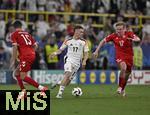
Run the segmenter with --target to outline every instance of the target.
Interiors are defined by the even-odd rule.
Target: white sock
[[[61,96],[64,91],[65,87],[65,86],[60,86],[58,94],[61,94]]]
[[[43,90],[41,89],[45,88],[41,85],[39,85],[38,88],[39,90]]]

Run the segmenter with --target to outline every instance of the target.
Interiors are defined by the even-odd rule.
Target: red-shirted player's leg
[[[39,84],[31,78],[27,76],[27,72],[30,71],[31,67],[32,61],[29,62],[25,60],[21,60],[20,63],[20,67],[19,65],[20,69],[20,75],[21,79],[29,84],[34,86],[34,87],[38,88]]]
[[[37,82],[30,77],[29,78],[26,74],[28,73],[24,72],[21,72],[20,75],[22,76],[23,80],[24,81],[33,86],[39,89],[40,90],[41,90],[40,96],[41,95],[42,96],[46,95],[45,92],[47,89],[48,91],[48,88],[38,84]]]
[[[24,87],[22,79],[20,77],[19,66],[18,66],[13,73],[13,78],[14,76],[17,80],[19,87],[20,85],[21,90],[25,89],[25,87]]]
[[[45,95],[45,91],[49,89],[48,88],[40,85],[34,80],[30,77],[27,76],[27,72],[31,70],[31,66],[32,62],[30,59],[31,62],[25,61],[21,61],[20,64],[20,76],[22,80],[35,87],[39,89],[40,91],[41,89],[41,94],[39,95]]]
[[[17,75],[16,78],[18,82],[19,87],[20,85],[21,90],[22,90],[26,88],[24,87],[22,79],[21,80],[20,75]]]
[[[124,82],[122,90],[124,90],[127,83],[129,77],[131,73],[132,65],[133,64],[127,64],[127,67],[125,79],[125,84]]]
[[[117,93],[121,94],[122,92],[123,87],[126,82],[125,78],[126,74],[127,65],[126,64],[124,61],[120,61],[122,62],[119,62],[120,71],[119,80],[119,88],[117,89]]]
[[[25,97],[26,97],[26,90],[23,84],[23,82],[20,76],[19,66],[18,66],[13,73],[13,77],[15,77],[17,79],[18,83],[19,87],[20,85],[21,90],[22,90],[18,96],[17,100],[18,99],[21,99]]]
[[[26,76],[23,80],[31,85],[32,85],[37,88],[38,88],[39,84],[34,80],[30,77],[28,76]]]
[[[126,71],[125,82],[123,85],[122,90],[124,90],[126,86],[128,79],[131,73],[131,71]]]
[[[39,84],[31,78],[27,76],[27,72],[20,72],[20,76],[22,80],[35,87],[38,88]]]

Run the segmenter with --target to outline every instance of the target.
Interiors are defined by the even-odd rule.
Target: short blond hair
[[[114,25],[115,30],[117,26],[121,26],[126,27],[126,23],[122,21],[118,21],[120,22],[116,22]]]

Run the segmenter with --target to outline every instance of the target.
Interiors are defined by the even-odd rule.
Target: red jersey
[[[17,45],[18,47],[19,55],[19,59],[34,59],[35,57],[35,51],[33,47],[33,46],[35,43],[35,41],[29,33],[21,30],[16,30],[13,34],[12,32],[11,38],[12,44]]]
[[[133,53],[132,44],[132,40],[126,39],[129,38],[134,38],[135,34],[132,32],[125,32],[125,35],[122,37],[119,36],[115,33],[112,34],[106,37],[105,40],[107,42],[112,41],[114,43],[116,51],[116,59],[120,59],[132,61],[133,59]]]

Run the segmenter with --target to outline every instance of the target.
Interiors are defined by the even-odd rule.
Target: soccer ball
[[[81,96],[83,93],[81,89],[82,88],[77,87],[75,88],[73,88],[72,93],[73,96]]]

